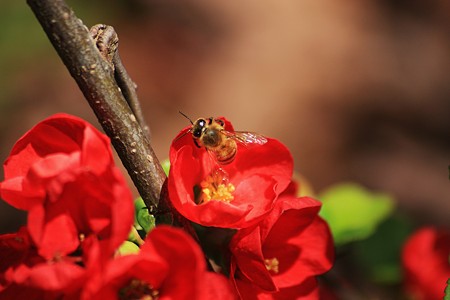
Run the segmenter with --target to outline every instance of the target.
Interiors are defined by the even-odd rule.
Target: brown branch
[[[148,135],[143,132],[148,128],[143,118],[135,90],[135,85],[129,77],[119,58],[117,50],[118,39],[114,30],[105,36],[99,36],[95,43],[91,36],[96,36],[96,30],[105,25],[100,25],[90,33],[63,0],[26,0],[29,4],[51,42],[81,90],[97,117],[105,132],[111,139],[112,143],[150,212],[156,215],[169,212],[172,216],[174,225],[182,227],[198,241],[198,238],[190,222],[177,212],[172,206],[168,198],[167,181],[163,170],[150,144]]]
[[[162,187],[166,177],[146,135],[139,125],[134,115],[119,89],[115,80],[113,68],[102,56],[96,46],[88,30],[63,0],[26,0],[32,9],[51,42],[71,74],[76,81],[107,135],[111,138],[112,143],[150,212],[154,213],[158,205]]]

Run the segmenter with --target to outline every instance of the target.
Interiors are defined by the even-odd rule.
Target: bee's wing
[[[262,135],[257,133],[252,132],[240,131],[230,132],[223,130],[221,132],[230,138],[233,138],[239,142],[245,145],[254,144],[258,145],[262,145],[266,143],[267,139]]]

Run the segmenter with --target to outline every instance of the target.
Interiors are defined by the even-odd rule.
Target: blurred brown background
[[[121,58],[138,87],[138,91],[153,137],[153,145],[160,159],[166,158],[171,140],[188,121],[177,113],[182,111],[194,119],[201,116],[227,116],[238,130],[256,131],[279,139],[291,149],[297,170],[307,177],[317,191],[337,182],[351,180],[373,189],[392,193],[398,201],[400,208],[421,222],[450,226],[450,187],[448,166],[450,162],[450,1],[371,1],[291,0],[266,2],[260,1],[155,0],[89,1],[68,1],[88,27],[98,23],[113,25],[119,34]],[[37,122],[56,112],[65,112],[85,118],[98,127],[94,115],[24,1],[1,0],[0,8],[0,160],[4,161],[16,140]],[[26,218],[2,202],[0,206],[0,232],[13,231]]]

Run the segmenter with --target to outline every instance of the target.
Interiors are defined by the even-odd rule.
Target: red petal
[[[28,219],[28,229],[35,243],[38,247],[39,254],[47,259],[51,259],[55,257],[64,256],[74,251],[79,244],[78,232],[73,221],[68,215],[55,213],[48,215],[48,212],[43,210],[42,207],[37,207],[29,212]]]
[[[145,244],[141,248],[142,254],[156,252],[168,263],[170,269],[169,273],[165,279],[160,291],[162,293],[169,298],[174,299],[184,299],[195,298],[195,295],[199,294],[199,289],[203,288],[202,276],[206,268],[203,254],[197,244],[185,233],[181,230],[166,226],[159,226],[151,232],[147,239]]]
[[[280,272],[273,276],[273,280],[279,288],[292,286],[294,284],[299,284],[303,282],[305,278],[322,274],[329,270],[332,266],[334,258],[331,236],[328,226],[320,217],[316,217],[312,224],[308,226],[298,235],[288,240],[288,244],[281,249],[275,249],[277,242],[266,240],[264,247],[264,253],[266,257],[277,257],[280,264]],[[275,237],[280,231],[273,231]],[[282,267],[287,265],[290,268],[288,269]]]
[[[83,268],[72,263],[64,262],[50,264],[44,263],[37,265],[30,269],[18,269],[15,275],[17,279],[16,282],[28,287],[31,287],[48,291],[73,291],[79,288],[84,279],[85,272]]]
[[[293,172],[293,159],[289,150],[280,142],[274,139],[268,138],[266,143],[262,146],[248,147],[240,145],[234,162],[228,166],[223,167],[235,181],[239,181],[244,178],[253,174],[260,174],[273,177],[277,184],[276,185],[275,192],[279,194],[284,191],[289,184],[290,184]]]
[[[207,300],[211,299],[218,300],[230,300],[237,299],[237,295],[232,291],[230,283],[225,276],[216,273],[210,272],[205,272],[201,281],[205,283],[200,290],[200,294],[197,299],[202,299]]]
[[[232,240],[230,244],[230,248],[233,254],[232,260],[232,264],[237,265],[241,273],[250,281],[257,285],[262,289],[273,292],[277,290],[277,288],[274,283],[271,275],[267,269],[264,262],[264,258],[262,250],[262,246],[261,235],[259,226],[257,226],[252,230],[238,232]]]
[[[294,286],[289,288],[285,288],[273,293],[270,293],[260,289],[253,284],[247,281],[242,280],[238,280],[236,286],[240,295],[240,299],[257,300],[283,300],[287,299],[310,300],[315,300],[319,299],[319,290],[317,286],[316,279],[314,277],[306,279],[301,285]]]
[[[88,167],[94,173],[98,175],[103,173],[107,167],[109,167],[113,164],[113,160],[109,138],[105,135],[101,134],[94,128],[90,126],[87,126],[84,131],[84,137],[81,152],[81,164]]]
[[[280,300],[288,299],[311,300],[315,300],[319,299],[319,289],[315,277],[311,277],[303,281],[300,285],[287,288],[281,288],[279,292],[273,295],[273,299]]]
[[[30,210],[33,206],[41,204],[44,200],[45,194],[45,190],[37,188],[35,189],[24,189],[24,177],[14,177],[14,178],[8,179],[0,183],[0,197],[6,202],[12,206],[18,209],[26,210]]]

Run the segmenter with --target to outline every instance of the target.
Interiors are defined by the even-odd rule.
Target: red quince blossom
[[[327,271],[331,268],[334,257],[334,252],[332,238],[327,223],[318,216],[321,203],[309,197],[297,198],[290,194],[284,194],[277,201],[273,210],[256,226],[239,230],[232,239],[229,246],[232,254],[230,273],[231,278],[242,299],[301,299],[305,298],[317,299],[318,292],[316,282],[314,277]]]
[[[0,255],[2,259],[0,263],[0,299],[76,299],[85,278],[85,271],[82,267],[75,263],[75,257],[61,257],[57,259],[48,260],[38,255],[37,250],[24,226],[17,233],[11,234],[5,234],[0,236]]]
[[[97,269],[89,279],[82,293],[81,299],[178,299],[235,299],[230,285],[225,277],[215,273],[211,273],[206,270],[205,258],[199,246],[183,231],[169,226],[158,226],[147,236],[146,241],[139,253],[118,257],[108,263],[104,269]]]
[[[450,232],[431,227],[424,227],[414,233],[407,241],[404,246],[402,254],[402,260],[404,272],[404,282],[406,291],[415,299],[420,300],[425,300],[442,299],[444,296],[444,292],[448,278],[450,278],[450,264],[449,260],[450,254]]]
[[[28,211],[28,231],[39,250],[39,254],[46,258],[66,255],[74,251],[80,244],[80,236],[97,235],[102,242],[106,252],[112,253],[127,236],[133,221],[133,209],[132,196],[121,173],[114,165],[109,138],[85,121],[76,117],[64,114],[57,114],[39,123],[17,141],[4,165],[5,180],[0,183],[1,198],[16,208]]]
[[[293,171],[293,159],[288,149],[277,140],[268,138],[266,143],[262,145],[244,145],[238,142],[236,155],[233,161],[229,164],[219,166],[212,156],[204,147],[200,148],[195,145],[192,135],[189,131],[191,127],[185,127],[174,140],[170,149],[170,160],[171,166],[169,174],[168,184],[170,199],[174,207],[186,218],[201,225],[225,228],[243,228],[253,225],[263,218],[272,209],[277,198],[290,182]],[[219,118],[225,122],[224,129],[233,133],[233,126],[224,118]],[[228,181],[221,185],[221,171],[226,175]],[[199,201],[199,194],[208,197],[208,201]],[[219,167],[220,172],[216,173]]]

